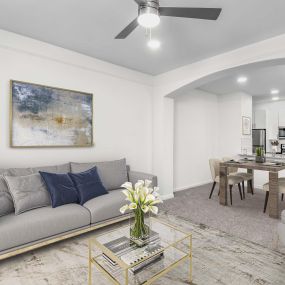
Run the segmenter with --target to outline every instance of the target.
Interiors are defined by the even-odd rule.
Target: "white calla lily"
[[[128,190],[122,190],[122,193],[127,197],[129,197],[130,193]]]
[[[151,206],[149,207],[151,212],[156,215],[158,212],[158,207],[156,206]]]
[[[152,203],[151,201],[151,205],[160,204],[158,203],[162,203],[164,202],[160,199],[158,199],[154,200]]]
[[[142,208],[141,208],[144,213],[147,213],[149,210],[149,206],[143,205]]]
[[[129,209],[129,205],[124,205],[124,206],[120,208],[120,212],[123,214]]]
[[[128,206],[130,210],[133,210],[137,209],[137,204],[135,203],[130,203],[129,206]]]
[[[138,193],[136,191],[133,195],[133,201],[134,203],[138,203],[140,198]]]
[[[125,182],[125,183],[121,185],[121,187],[126,189],[130,191],[133,191],[133,187],[131,182]]]
[[[155,200],[155,196],[152,194],[148,194],[146,197],[145,202],[153,202]]]
[[[151,186],[152,182],[151,180],[147,180],[146,178],[145,183],[145,187],[149,188]]]
[[[149,189],[147,187],[143,187],[140,191],[140,195],[142,199],[142,201],[144,201],[146,197],[149,193]]]
[[[135,185],[135,190],[137,190],[141,188],[144,184],[144,181],[142,180],[138,180],[138,181]]]

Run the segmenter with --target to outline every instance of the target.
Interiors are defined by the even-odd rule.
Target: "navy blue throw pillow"
[[[39,172],[45,183],[50,194],[53,208],[66,204],[74,203],[78,203],[79,197],[78,199],[78,194],[76,188],[68,174],[60,174],[50,173],[39,171]]]
[[[79,195],[79,203],[82,205],[86,202],[91,199],[108,193],[102,183],[97,171],[97,167],[94,167],[86,171],[79,173],[68,173],[74,184],[75,185]]]

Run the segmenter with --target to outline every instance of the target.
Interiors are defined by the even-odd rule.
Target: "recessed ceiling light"
[[[149,48],[154,49],[152,50],[156,50],[159,49],[161,45],[160,41],[159,41],[155,39],[150,39],[152,40],[149,40],[147,44]]]
[[[237,78],[237,82],[243,84],[241,83],[246,83],[248,79],[248,78],[244,76],[241,76]]]
[[[270,95],[274,95],[279,94],[279,90],[277,89],[271,89],[270,93],[272,94]]]
[[[274,101],[278,101],[279,99],[279,97],[272,97],[273,102]]]

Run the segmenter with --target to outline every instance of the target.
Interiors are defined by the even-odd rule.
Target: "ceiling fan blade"
[[[188,18],[192,18],[210,20],[217,20],[222,10],[223,9],[217,8],[197,8],[177,7],[160,7],[159,11],[161,16],[181,17]]]
[[[116,39],[125,39],[128,35],[132,33],[138,25],[137,18],[135,19],[119,33],[115,38]]]

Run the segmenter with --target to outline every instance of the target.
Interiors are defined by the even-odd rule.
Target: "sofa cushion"
[[[9,191],[5,180],[3,175],[9,174],[7,173],[9,172],[5,169],[0,169],[0,217],[14,212],[14,207],[12,198]]]
[[[126,159],[122,159],[118,160],[102,162],[82,163],[77,163],[71,162],[71,172],[74,173],[82,172],[92,168],[95,166],[97,167],[98,173],[104,186],[107,190],[112,190],[120,188],[122,184],[128,181],[128,176],[127,172]]]
[[[107,195],[100,196],[92,199],[85,203],[83,206],[90,211],[91,217],[91,223],[93,224],[99,222],[116,217],[122,215],[119,210],[125,203],[126,205],[125,197],[123,194],[121,189],[117,189],[117,190],[112,191]]]
[[[0,252],[8,249],[55,235],[86,226],[90,224],[90,213],[82,206],[75,204],[69,204],[57,208],[45,207],[32,210],[17,216],[13,214],[6,215],[0,218],[1,231],[0,238]]]
[[[65,204],[78,203],[79,199],[78,193],[73,182],[68,174],[60,174],[44,172],[41,171],[39,172],[44,181],[51,198],[52,206],[53,208],[64,205]]]
[[[54,173],[61,174],[65,174],[69,172],[70,172],[70,163],[68,163],[64,164],[51,166],[45,166],[29,168],[11,168],[8,170],[8,174],[12,176],[23,176],[35,173],[37,173],[40,171]]]
[[[47,190],[44,182],[39,173],[29,175],[25,176],[4,176],[5,179],[14,202],[15,212],[16,215],[20,214],[26,211],[41,207],[43,207],[51,205],[51,201],[50,196]]]
[[[103,185],[99,176],[97,172],[97,169],[98,168],[94,167],[89,170],[83,172],[77,173],[68,173],[68,174],[72,180],[78,192],[79,198],[79,203],[82,205],[89,200],[96,197],[103,195],[108,194],[108,193]]]

